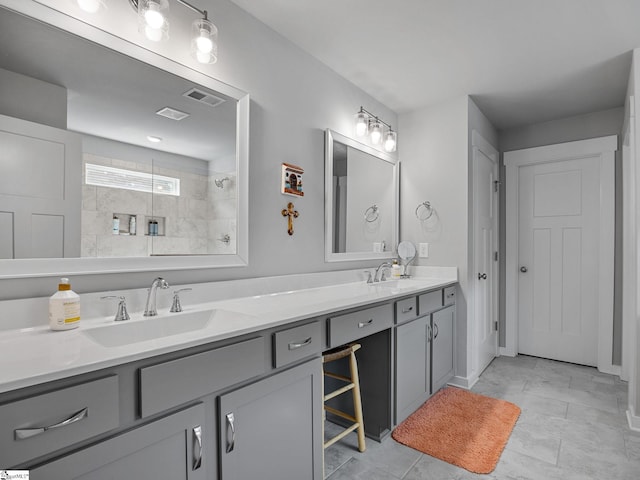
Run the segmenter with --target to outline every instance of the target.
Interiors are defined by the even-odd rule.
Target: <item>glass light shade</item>
[[[372,144],[377,145],[381,142],[382,136],[382,128],[381,123],[377,120],[376,120],[371,123],[370,130],[370,139]]]
[[[392,152],[396,151],[397,145],[397,134],[394,130],[389,130],[385,136],[384,146],[384,150],[387,152]]]
[[[84,11],[88,13],[96,13],[104,3],[103,0],[77,0],[78,6]]]
[[[356,114],[355,123],[355,133],[357,137],[362,137],[366,135],[368,130],[368,119],[365,113],[360,112]]]
[[[168,0],[138,0],[138,13],[139,29],[150,41],[160,41],[168,38],[169,24],[167,19],[169,8]]]
[[[198,62],[206,64],[212,64],[217,61],[218,51],[218,31],[216,26],[208,20],[203,18],[193,22],[192,27],[191,54]]]

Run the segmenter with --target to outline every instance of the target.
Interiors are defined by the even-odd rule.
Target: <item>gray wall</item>
[[[63,87],[9,71],[4,69],[0,69],[0,112],[5,115],[66,130],[67,124],[67,90]]]
[[[611,135],[620,135],[624,118],[624,107],[620,107],[603,111],[521,127],[499,131],[499,138],[500,151],[503,152],[553,144]],[[616,218],[614,296],[614,332],[613,363],[617,365],[621,363],[622,322],[621,299],[622,290],[621,286],[622,274],[621,262],[622,232],[621,209],[622,203],[620,155],[616,156]],[[505,286],[502,281],[500,293],[500,345],[505,346],[505,324],[504,307]],[[500,229],[501,233],[500,244],[500,255],[504,260],[505,230],[505,213],[504,195],[500,197]],[[505,265],[503,260],[501,264],[501,278],[504,278],[504,271]],[[504,179],[504,166],[502,162],[500,176]]]
[[[147,273],[88,275],[73,280],[74,290],[84,292],[121,288],[136,288],[148,285],[154,276],[161,274],[174,284],[191,283],[251,277],[369,267],[378,262],[344,262],[329,264],[324,262],[324,129],[329,128],[352,137],[353,117],[361,105],[378,115],[388,123],[397,124],[396,114],[239,8],[228,0],[200,0],[198,6],[209,11],[212,19],[219,29],[219,61],[213,65],[199,65],[188,54],[188,39],[193,13],[177,5],[171,9],[171,38],[169,42],[156,44],[148,41],[137,32],[137,19],[127,2],[110,2],[109,8],[94,16],[82,12],[71,2],[44,0],[44,4],[85,21],[248,92],[251,96],[250,130],[249,267]],[[305,196],[294,200],[300,215],[295,221],[295,234],[290,237],[280,212],[291,198],[280,194],[280,166],[282,162],[292,163],[305,168]],[[55,288],[56,281],[47,277],[0,281],[0,299],[20,298],[50,295]],[[400,143],[403,134],[399,128]]]
[[[457,266],[460,283],[460,289],[456,302],[457,319],[456,324],[456,375],[463,377],[468,376],[467,339],[467,301],[468,175],[468,152],[466,139],[468,134],[468,97],[464,96],[430,107],[400,115],[399,124],[402,135],[399,139],[398,148],[401,160],[401,201],[400,240],[408,240],[417,245],[422,242],[429,243],[429,258],[416,258],[415,264],[435,266]],[[428,200],[436,211],[428,221],[420,222],[416,217],[415,212],[417,205]]]

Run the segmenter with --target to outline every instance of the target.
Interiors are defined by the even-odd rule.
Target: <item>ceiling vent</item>
[[[196,88],[193,88],[183,94],[186,97],[193,99],[197,101],[208,105],[214,107],[224,102],[224,99],[216,96],[204,91],[200,90]]]
[[[172,120],[179,121],[190,116],[190,114],[188,113],[177,110],[170,107],[164,107],[156,112],[156,114],[170,119]]]

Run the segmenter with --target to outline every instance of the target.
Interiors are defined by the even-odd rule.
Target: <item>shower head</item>
[[[223,188],[223,182],[225,181],[229,181],[229,177],[225,177],[221,179],[214,179],[214,181],[215,185],[219,188]]]

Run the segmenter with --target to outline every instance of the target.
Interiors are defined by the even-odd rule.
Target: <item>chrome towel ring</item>
[[[434,210],[429,201],[424,201],[418,205],[415,211],[416,216],[419,221],[424,221],[430,219],[433,214]]]
[[[371,223],[377,220],[379,216],[379,207],[375,204],[371,206],[365,211],[364,216],[366,222]]]

